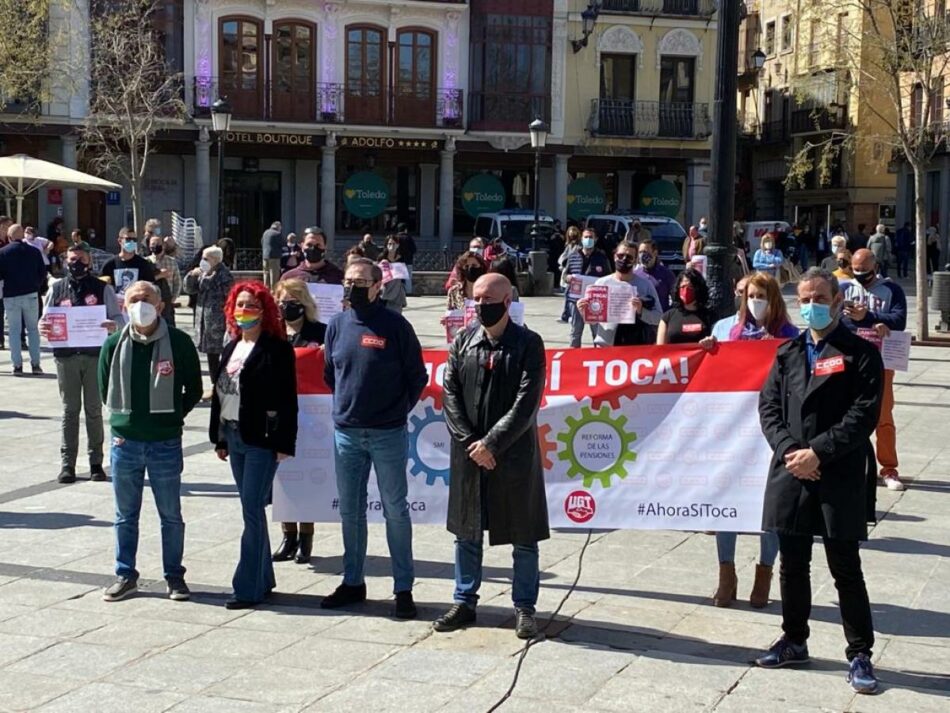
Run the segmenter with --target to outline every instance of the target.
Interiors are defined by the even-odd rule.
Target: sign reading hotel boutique
[[[296,146],[316,146],[315,136],[308,134],[295,134],[268,132],[227,132],[227,141],[231,143],[258,144]]]
[[[462,204],[468,214],[472,217],[476,217],[482,213],[496,212],[504,208],[506,196],[505,190],[500,180],[492,174],[483,173],[474,175],[467,180],[462,189]]]
[[[640,209],[647,213],[662,215],[675,219],[679,213],[681,204],[681,196],[679,190],[675,184],[667,180],[657,179],[647,184],[641,192],[639,202]]]
[[[348,212],[359,218],[372,218],[378,216],[385,210],[389,197],[389,187],[385,180],[377,174],[371,171],[363,171],[351,175],[346,182],[343,189],[344,203]]]
[[[600,183],[590,178],[580,178],[573,181],[568,188],[567,194],[568,216],[575,220],[584,220],[590,215],[602,212],[606,202],[604,190]]]

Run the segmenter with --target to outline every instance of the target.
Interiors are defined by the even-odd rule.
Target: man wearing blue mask
[[[870,438],[877,424],[883,385],[883,363],[876,346],[852,333],[840,320],[844,300],[835,276],[819,268],[810,268],[797,284],[801,317],[808,327],[802,334],[779,347],[770,374],[760,394],[759,408],[762,430],[774,452],[766,486],[763,513],[763,530],[779,534],[781,559],[780,578],[784,635],[755,661],[761,667],[770,668],[807,663],[811,596],[810,567],[814,537],[820,536],[837,592],[849,663],[848,682],[856,693],[874,693],[878,686],[871,662],[874,635],[870,604],[861,566],[859,542],[867,539],[867,523],[874,520],[875,503],[874,455]]]
[[[117,296],[122,296],[128,287],[139,281],[146,281],[154,284],[156,280],[153,264],[144,258],[137,254],[138,244],[134,232],[124,227],[118,234],[119,254],[105,262],[100,274],[113,286]]]
[[[613,272],[606,254],[602,251],[596,248],[597,234],[592,228],[588,228],[583,231],[581,241],[581,249],[570,255],[567,262],[566,273],[570,275],[577,275],[591,278],[590,283]],[[574,306],[571,316],[571,326],[570,347],[575,348],[580,348],[584,329],[584,317],[580,310],[576,309],[576,302],[583,294],[574,295],[569,293],[568,298]],[[592,339],[596,336],[591,326]]]

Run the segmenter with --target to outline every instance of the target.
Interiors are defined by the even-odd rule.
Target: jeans
[[[454,602],[475,608],[482,577],[483,540],[471,540],[455,539],[455,585]],[[533,615],[537,602],[540,584],[538,544],[534,543],[530,545],[514,544],[512,555],[513,561],[512,598],[515,608],[529,610]]]
[[[97,382],[98,356],[85,354],[75,354],[60,358],[55,358],[60,396],[63,406],[61,448],[61,465],[75,469],[79,443],[79,425],[80,411],[85,410],[85,416],[89,465],[103,465],[103,443],[104,439],[102,409]]]
[[[737,532],[716,532],[716,541],[719,563],[734,563],[737,537]],[[762,532],[760,536],[760,550],[759,563],[765,566],[773,566],[779,550],[779,540],[777,534],[770,532]]]
[[[809,265],[808,266],[809,254],[808,249],[805,244],[798,245],[799,255],[799,260],[801,268],[804,271],[808,269]]]
[[[871,657],[874,637],[871,609],[861,566],[858,542],[823,538],[826,557],[838,594],[839,608],[847,645],[846,654],[849,661],[861,652]],[[810,565],[812,557],[813,536],[780,535],[781,564],[780,579],[782,602],[783,630],[790,641],[796,644],[804,644],[809,636],[808,621],[811,609]]]
[[[182,564],[185,526],[181,514],[180,490],[183,461],[181,438],[152,442],[127,440],[113,434],[111,453],[112,479],[116,511],[115,525],[116,541],[116,576],[138,580],[139,574],[135,567],[139,530],[139,517],[141,508],[145,473],[147,468],[149,482],[161,522],[161,532],[164,578],[181,578],[186,571]]]
[[[407,296],[411,296],[413,293],[412,274],[413,276],[413,266],[410,264],[406,264],[407,271],[408,275],[408,279],[404,280],[406,293]]]
[[[371,465],[375,470],[386,526],[386,532],[394,581],[394,592],[411,591],[414,580],[414,569],[412,552],[412,526],[407,497],[408,488],[406,471],[408,456],[408,441],[407,428],[403,426],[391,429],[336,428],[334,438],[335,464],[344,549],[344,585],[357,586],[364,584],[364,569],[367,546],[367,485]]]
[[[267,526],[265,507],[269,499],[277,467],[276,453],[272,450],[248,445],[242,441],[236,422],[224,422],[221,427],[228,445],[228,455],[232,473],[239,492],[244,526],[240,544],[240,556],[232,581],[235,599],[248,602],[261,602],[276,585]]]
[[[38,295],[36,292],[15,297],[3,297],[9,327],[11,355],[13,366],[18,368],[23,366],[23,362],[21,342],[23,331],[25,325],[28,341],[31,364],[38,366],[40,362],[40,337],[38,327],[39,314]]]
[[[585,325],[583,312],[577,308],[576,301],[572,306],[572,312],[570,322],[570,346],[573,348],[578,348],[582,346],[582,339]],[[590,326],[591,337],[592,341],[596,337],[595,327],[592,323]]]
[[[572,307],[573,303],[569,298],[568,291],[566,288],[564,291],[564,304],[561,316],[561,320],[565,321],[569,321],[571,317]]]
[[[900,251],[896,253],[896,268],[898,277],[908,277],[909,271],[909,261],[910,253],[907,251]]]

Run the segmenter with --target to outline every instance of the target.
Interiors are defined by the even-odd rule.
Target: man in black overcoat
[[[872,693],[878,687],[870,661],[874,639],[871,611],[859,554],[859,542],[868,539],[867,523],[874,520],[875,490],[874,454],[870,438],[877,424],[883,384],[883,362],[876,347],[850,332],[840,321],[843,299],[835,276],[814,267],[805,273],[797,287],[801,315],[808,328],[778,349],[776,359],[760,395],[759,411],[762,429],[774,452],[765,492],[762,529],[779,533],[781,560],[780,578],[784,635],[756,663],[767,668],[808,662],[808,622],[811,605],[810,566],[814,536],[822,537],[828,564],[838,592],[840,614],[847,643],[846,654],[850,663],[848,681],[857,693]]]
[[[459,333],[450,350],[444,377],[444,414],[451,438],[449,499],[447,529],[455,535],[455,605],[432,625],[438,631],[451,631],[474,623],[482,568],[483,534],[487,529],[490,544],[513,544],[513,571],[512,596],[516,612],[516,632],[519,638],[531,638],[537,634],[535,611],[539,588],[538,542],[549,537],[548,515],[537,430],[537,416],[545,384],[546,361],[542,337],[510,320],[508,312],[512,294],[511,285],[504,276],[492,273],[477,279],[473,294],[480,326]]]

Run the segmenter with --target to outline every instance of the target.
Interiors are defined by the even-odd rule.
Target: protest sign
[[[446,310],[443,320],[443,324],[445,328],[447,343],[452,343],[457,335],[459,330],[463,328],[465,323],[465,314],[464,310]]]
[[[759,393],[781,340],[723,343],[714,355],[693,345],[557,350],[547,351],[547,385],[538,418],[538,433],[552,527],[759,531],[763,494],[772,452],[761,433],[757,406]],[[323,355],[319,350],[298,350],[299,430],[297,457],[281,463],[274,486],[274,520],[338,522],[339,500],[333,468],[332,396],[322,381]],[[444,525],[448,499],[450,438],[442,413],[442,386],[447,352],[423,350],[430,381],[409,419],[408,502],[414,522]],[[383,522],[381,498],[371,477],[367,514],[371,522]]]
[[[319,283],[308,283],[307,288],[316,303],[318,310],[318,321],[327,324],[333,316],[341,312],[343,308],[342,304],[343,300],[344,289],[342,285]]]
[[[395,279],[409,280],[409,275],[407,267],[404,263],[394,262],[392,263],[384,260],[379,263],[383,276],[382,283],[385,285]]]
[[[50,334],[47,340],[53,348],[78,348],[101,347],[108,336],[108,331],[100,325],[107,320],[106,306],[102,305],[95,306],[52,306],[45,308],[43,319],[50,325]]]
[[[636,312],[632,304],[632,299],[638,295],[636,286],[614,280],[606,284],[588,286],[584,297],[589,301],[585,313],[585,323],[635,324],[636,320]]]
[[[881,353],[885,368],[898,371],[907,371],[909,367],[909,360],[912,337],[911,333],[900,331],[892,331],[887,337],[881,338],[874,328],[858,328],[856,334],[875,345]]]

